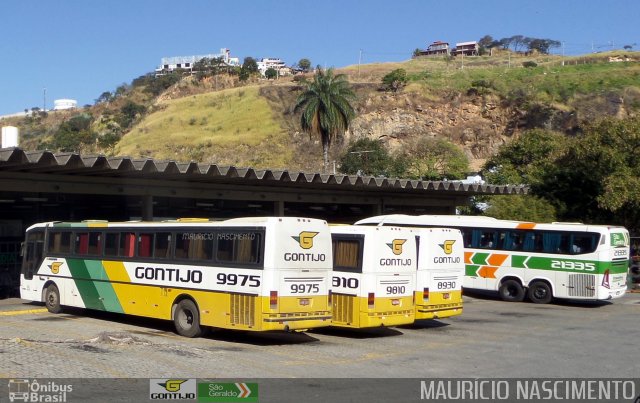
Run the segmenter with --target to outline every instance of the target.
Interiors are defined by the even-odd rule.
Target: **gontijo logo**
[[[403,244],[406,243],[407,239],[395,239],[389,244],[385,244],[390,247],[392,251],[395,255],[399,255],[402,254],[403,250]]]
[[[168,392],[177,392],[180,390],[180,386],[187,380],[167,380],[167,381],[163,383],[159,383],[159,385],[164,387]]]
[[[313,247],[313,239],[317,234],[318,236],[318,232],[302,231],[297,237],[293,236],[292,238],[297,241],[302,249],[309,249]]]
[[[322,262],[326,261],[326,255],[323,253],[286,252],[284,255],[284,260],[290,262]],[[297,236],[291,236],[298,243],[301,248],[306,250],[311,249],[314,245],[313,239],[319,234],[319,232],[303,231]]]
[[[55,262],[48,266],[53,274],[57,274],[59,273],[59,269],[62,264],[62,262]]]
[[[439,244],[439,245],[443,250],[445,253],[446,254],[451,254],[453,251],[453,246],[455,242],[455,240],[445,240],[443,244]]]
[[[149,398],[152,400],[173,400],[190,399],[195,400],[197,387],[195,379],[150,379],[150,393]]]

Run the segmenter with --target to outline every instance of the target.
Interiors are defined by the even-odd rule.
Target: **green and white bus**
[[[261,218],[241,218],[215,222],[193,219],[170,222],[51,222],[35,224],[27,229],[24,247],[20,290],[22,299],[42,301],[52,313],[60,312],[63,306],[79,307],[169,320],[173,320],[178,334],[189,337],[199,336],[203,327],[214,327],[255,331],[282,330],[303,330],[332,324],[329,298],[332,264],[331,236],[328,224],[323,220],[287,217],[265,217]]]
[[[623,226],[585,225],[577,223],[553,223],[541,224],[526,222],[500,220],[490,217],[431,215],[414,216],[406,215],[385,215],[360,220],[355,224],[366,225],[386,225],[420,227],[446,227],[459,229],[463,233],[465,267],[464,288],[498,291],[504,301],[522,301],[526,296],[535,303],[548,303],[554,298],[585,300],[606,300],[622,297],[627,290],[627,277],[630,255],[629,247],[630,243],[629,233]]]

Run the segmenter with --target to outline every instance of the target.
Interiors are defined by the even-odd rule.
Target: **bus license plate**
[[[306,298],[305,299],[301,299],[299,300],[299,304],[302,306],[306,306],[310,305],[310,300]]]
[[[443,293],[443,298],[445,299],[449,299],[450,297],[450,293]]]

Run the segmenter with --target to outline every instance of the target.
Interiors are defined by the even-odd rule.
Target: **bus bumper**
[[[444,292],[435,292],[430,294],[428,299],[426,300],[421,292],[416,292],[416,320],[429,319],[436,319],[456,316],[462,314],[463,310],[462,294],[460,290],[454,290],[456,291]]]

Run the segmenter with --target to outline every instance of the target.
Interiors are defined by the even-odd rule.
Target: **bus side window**
[[[120,234],[120,241],[119,256],[126,257],[133,257],[135,249],[135,242],[136,238],[134,233],[129,232],[125,232]]]
[[[251,264],[258,263],[259,259],[261,239],[261,233],[220,233],[217,237],[216,261],[221,262],[225,262],[237,264]]]
[[[472,234],[474,230],[473,230],[466,228],[465,229],[461,229],[463,237],[463,241],[464,245],[465,248],[469,248],[473,247],[472,238]]]
[[[151,253],[153,234],[149,233],[140,233],[138,236],[138,250],[137,257],[150,257]]]
[[[89,232],[88,247],[88,254],[91,255],[100,255],[102,254],[101,247],[102,233],[100,232],[91,232],[90,234]]]
[[[105,241],[104,256],[118,256],[119,233],[105,233]]]
[[[183,233],[181,232],[176,234],[175,258],[180,259],[187,259],[188,255],[190,240],[190,233]]]
[[[595,251],[597,246],[597,238],[598,234],[588,233],[572,233],[572,241],[571,254],[580,254],[591,253]]]
[[[491,230],[483,230],[481,231],[480,240],[480,248],[484,248],[491,249],[496,247],[496,239],[497,241],[496,235],[497,235],[495,231]]]
[[[48,242],[48,254],[66,254],[70,253],[71,249],[71,232],[50,232]]]
[[[87,232],[83,232],[81,233],[79,232],[75,234],[75,253],[79,255],[84,255],[88,254],[89,242],[89,233]]]
[[[502,248],[506,250],[519,251],[523,249],[523,242],[524,234],[520,231],[511,231],[507,230],[507,231],[500,235],[504,235],[503,240],[503,246]]]
[[[27,234],[26,247],[26,252],[23,261],[22,272],[26,280],[32,279],[34,274],[36,273],[42,262],[44,251],[44,232],[40,231],[36,231]]]
[[[154,256],[155,258],[164,259],[171,257],[171,233],[165,232],[160,232],[155,234]]]

